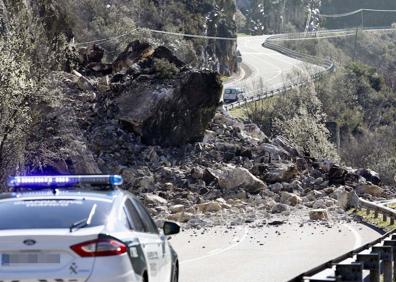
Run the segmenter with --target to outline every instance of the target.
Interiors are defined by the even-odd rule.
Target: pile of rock
[[[271,140],[254,124],[247,124],[236,120],[220,110],[216,111],[221,93],[221,82],[214,73],[189,69],[164,47],[155,48],[145,43],[135,41],[111,64],[102,63],[103,53],[98,47],[82,52],[79,72],[74,74],[57,73],[50,84],[59,94],[59,101],[50,104],[40,110],[46,113],[46,121],[37,130],[38,136],[46,142],[31,142],[39,147],[32,147],[32,151],[39,152],[46,150],[44,155],[47,168],[63,173],[118,173],[124,176],[127,189],[139,196],[154,215],[183,222],[190,226],[221,224],[239,224],[280,215],[287,216],[301,210],[312,210],[308,216],[313,220],[326,220],[331,216],[344,216],[343,211],[356,204],[356,194],[371,199],[380,199],[393,195],[394,191],[380,187],[381,181],[376,173],[366,169],[356,170],[344,167],[327,160],[316,160],[302,154],[289,142],[280,136]],[[155,65],[158,60],[164,60],[178,71],[169,78],[159,77]]]

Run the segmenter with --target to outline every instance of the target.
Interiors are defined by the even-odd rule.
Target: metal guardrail
[[[337,29],[335,30],[327,30],[311,32],[292,33],[286,34],[274,35],[267,38],[263,44],[263,46],[295,59],[297,59],[311,64],[320,66],[324,68],[323,70],[311,75],[311,79],[316,80],[322,78],[324,74],[334,71],[336,65],[330,60],[317,57],[306,54],[300,53],[280,45],[280,41],[315,39],[322,39],[334,37],[351,36],[356,35],[356,29]],[[224,105],[225,110],[230,110],[234,108],[238,108],[248,103],[262,100],[287,91],[293,88],[302,86],[310,82],[307,80],[300,83],[292,83],[276,89],[268,91],[263,91],[263,89],[259,89],[251,92],[262,92],[261,94],[246,98],[244,100],[235,102],[230,104]],[[370,32],[381,32],[396,31],[396,28],[384,27],[366,27],[362,30]]]
[[[378,239],[321,265],[290,280],[289,282],[300,282],[304,281],[315,282],[333,281],[342,282],[360,282],[365,281],[378,282],[382,281],[387,282],[393,282],[396,278],[396,229],[387,233]],[[390,224],[393,224],[396,217],[396,210],[359,198],[358,209],[365,209],[367,214],[374,212],[374,217],[378,218],[379,214],[382,214],[382,220],[387,222],[390,217]]]
[[[317,80],[323,77],[324,74],[331,72],[335,69],[335,65],[331,60],[325,59],[320,58],[305,54],[303,54],[287,48],[276,43],[282,38],[287,40],[291,36],[296,36],[299,34],[284,34],[282,35],[276,35],[268,37],[263,44],[263,48],[264,47],[268,48],[283,54],[292,58],[300,60],[311,64],[316,65],[323,67],[323,70],[315,73],[311,75],[310,79],[297,83],[293,83],[287,84],[279,88],[271,90],[265,91],[261,89],[255,90],[254,92],[263,92],[258,95],[252,96],[236,102],[229,104],[224,105],[225,110],[229,110],[240,107],[246,104],[253,102],[262,100],[285,92],[297,87],[300,87],[307,84],[312,80]]]

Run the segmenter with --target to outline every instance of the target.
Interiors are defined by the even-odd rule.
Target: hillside
[[[114,38],[108,41],[99,42],[102,47],[106,49],[109,60],[114,59],[115,54],[122,51],[133,38],[149,39],[152,43],[165,45],[177,53],[179,57],[195,66],[208,68],[226,75],[233,73],[236,68],[236,43],[231,41],[219,41],[199,39],[189,39],[184,37],[165,35],[159,35],[143,31],[135,28],[162,30],[181,33],[228,37],[236,37],[236,27],[233,19],[236,7],[233,0],[177,1],[159,1],[151,0],[147,1],[121,0],[112,1],[108,4],[99,0],[88,0],[80,1],[74,0],[58,1],[50,0],[28,1],[0,0],[0,7],[3,6],[3,17],[10,18],[24,10],[43,20],[48,35],[52,37],[64,33],[69,41],[73,39],[77,42],[84,42],[109,38]]]

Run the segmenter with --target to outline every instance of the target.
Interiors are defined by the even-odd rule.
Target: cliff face
[[[283,0],[278,1],[262,0],[239,0],[237,3],[238,7],[246,17],[246,25],[242,31],[248,32],[254,34],[262,34],[279,33],[291,30],[295,28],[299,30],[303,30],[305,26],[305,19],[306,21],[304,0],[297,0],[293,1]]]

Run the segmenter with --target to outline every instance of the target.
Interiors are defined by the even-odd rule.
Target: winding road
[[[240,87],[246,90],[247,96],[256,96],[260,90],[272,90],[280,88],[293,77],[295,78],[297,73],[303,74],[314,73],[322,69],[321,67],[310,65],[277,52],[263,47],[262,44],[269,36],[265,35],[263,36],[254,36],[238,37],[238,48],[242,55],[243,65],[241,73],[237,76],[229,80],[225,85],[225,87]]]
[[[188,230],[174,237],[171,242],[179,254],[180,264],[180,282],[186,282],[267,282],[286,281],[303,272],[342,254],[380,237],[379,233],[364,225],[356,223],[331,223],[327,226],[322,224],[306,223],[302,226],[300,221],[304,216],[292,222],[277,227],[265,225],[258,228],[250,225],[234,227],[230,229],[226,227],[218,227],[205,230]],[[267,36],[250,36],[238,38],[238,44],[243,60],[242,72],[228,81],[224,87],[242,87],[246,89],[248,96],[255,96],[261,90],[272,90],[282,87],[289,75],[294,76],[298,73],[316,72],[323,69],[321,67],[310,65],[268,49],[261,47]]]

